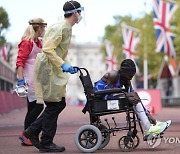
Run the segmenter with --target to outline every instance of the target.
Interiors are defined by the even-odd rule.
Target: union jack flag
[[[170,30],[170,20],[172,17],[178,6],[176,5],[178,4],[162,1],[164,0],[153,0],[153,5],[154,19],[153,17],[155,31],[156,41],[156,51],[159,52],[163,52],[167,54],[172,57],[175,57],[176,55],[175,49],[174,46],[173,41],[175,37],[175,33],[174,35]]]
[[[8,61],[8,57],[10,49],[10,44],[8,43],[6,44],[2,47],[0,49],[1,53],[0,51],[0,54],[3,60]]]
[[[106,61],[107,67],[107,71],[109,71],[117,69],[117,64],[116,57],[113,52],[114,51],[114,47],[112,43],[108,40],[105,40],[105,45],[107,56]]]
[[[125,59],[135,59],[136,56],[137,58],[137,53],[136,55],[135,51],[137,47],[137,45],[140,41],[140,37],[138,37],[137,32],[135,32],[132,28],[134,27],[130,28],[130,26],[123,26],[122,28],[123,44],[122,46],[123,52],[125,55]]]

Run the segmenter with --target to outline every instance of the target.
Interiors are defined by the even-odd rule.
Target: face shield
[[[17,94],[19,97],[27,97],[28,91],[28,86],[23,85],[21,86],[16,86],[16,88],[14,90]]]
[[[64,11],[64,14],[69,14],[77,12],[79,14],[78,17],[78,21],[76,22],[77,24],[83,19],[85,18],[83,16],[85,16],[84,14],[82,17],[82,12],[81,14],[82,10],[84,13],[84,7],[78,7],[80,8],[76,8],[72,10]]]
[[[43,37],[45,33],[45,28],[47,27],[47,23],[45,22],[38,22],[36,23],[30,23],[30,26],[31,24],[33,28],[36,32],[36,30],[39,26],[41,28],[40,31],[41,35],[40,33],[40,37]]]

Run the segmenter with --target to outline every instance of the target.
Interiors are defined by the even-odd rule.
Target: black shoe
[[[39,140],[38,135],[33,135],[35,134],[31,133],[29,129],[26,129],[24,132],[24,136],[29,139],[31,140],[33,146],[35,146],[38,150],[40,145],[39,143]]]
[[[65,147],[57,146],[56,144],[52,143],[49,145],[40,145],[39,150],[41,152],[61,152],[65,151]]]

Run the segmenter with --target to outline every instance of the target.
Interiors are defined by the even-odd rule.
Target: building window
[[[10,92],[12,90],[13,84],[9,82],[2,79],[0,79],[0,90],[2,91],[6,91]]]

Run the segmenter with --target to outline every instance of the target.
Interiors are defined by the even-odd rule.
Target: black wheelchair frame
[[[95,152],[96,150],[104,148],[109,142],[110,140],[110,134],[115,135],[114,133],[119,131],[126,130],[127,130],[127,135],[122,136],[119,140],[118,144],[121,151],[131,151],[136,148],[138,147],[140,140],[138,136],[137,135],[137,126],[136,121],[139,125],[142,133],[143,135],[143,130],[140,121],[134,112],[133,107],[129,102],[124,91],[118,88],[112,89],[108,89],[100,91],[94,91],[94,89],[88,70],[85,68],[78,68],[78,69],[80,73],[79,77],[83,86],[87,101],[85,106],[82,111],[84,114],[87,112],[89,113],[90,121],[90,125],[85,125],[79,128],[76,133],[75,136],[75,143],[78,149],[83,152],[87,153],[91,152]],[[126,117],[127,125],[124,127],[118,127],[118,126],[113,116],[112,119],[114,123],[114,125],[112,128],[109,123],[107,119],[105,119],[106,125],[102,124],[101,117],[102,116],[112,114],[123,113],[125,112],[126,113]],[[107,109],[107,105],[108,101],[114,101],[118,102],[119,109]],[[104,100],[104,96],[109,94],[119,94],[119,99],[109,100]]]

